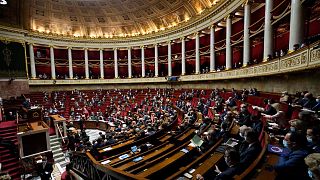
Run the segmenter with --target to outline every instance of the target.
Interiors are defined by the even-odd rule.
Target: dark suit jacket
[[[215,180],[226,180],[233,179],[233,176],[239,173],[239,165],[234,165],[236,166],[230,167],[224,171],[220,173],[220,174],[215,177]]]
[[[48,162],[44,165],[41,163],[38,164],[38,170],[39,176],[40,176],[42,180],[49,180],[51,176],[51,174],[53,170],[53,164],[50,162]]]
[[[275,171],[279,174],[278,175],[276,179],[291,179],[289,180],[296,179],[308,179],[308,175],[307,172],[308,170],[306,164],[305,166],[304,158],[308,155],[308,151],[301,149],[293,151],[286,155],[282,155],[279,159],[278,163],[274,166]]]
[[[257,141],[250,146],[249,144],[248,147],[244,149],[240,152],[240,162],[243,168],[246,168],[257,158],[261,151],[261,146],[259,142]]]

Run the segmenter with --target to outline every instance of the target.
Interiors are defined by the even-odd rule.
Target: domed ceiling
[[[23,28],[46,33],[50,33],[73,36],[100,37],[108,38],[117,37],[126,37],[137,36],[165,30],[182,24],[200,15],[204,10],[208,9],[221,0],[85,0],[29,0],[24,2],[23,9],[29,8],[24,12],[25,16],[23,21],[27,22]]]

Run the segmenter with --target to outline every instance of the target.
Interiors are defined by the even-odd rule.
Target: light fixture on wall
[[[7,1],[5,0],[0,0],[0,5],[7,5]]]

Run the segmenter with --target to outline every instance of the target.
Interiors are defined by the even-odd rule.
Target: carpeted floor
[[[5,128],[17,126],[15,121],[3,121],[5,122],[0,122],[0,128]]]

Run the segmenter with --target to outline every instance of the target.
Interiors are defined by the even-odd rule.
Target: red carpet
[[[13,154],[8,148],[4,146],[0,146],[0,163],[2,163],[2,171],[4,172],[8,172],[10,175],[12,179],[21,179],[20,177],[21,173],[21,169],[18,155]],[[9,121],[5,122],[1,122],[0,125],[0,136],[5,140],[11,141],[17,144],[17,126],[15,122],[16,121]]]
[[[6,121],[4,122],[0,122],[0,128],[17,127],[15,126],[17,126],[15,121]]]
[[[49,133],[50,137],[51,135],[55,135],[55,128],[54,127],[50,127],[49,129]]]

